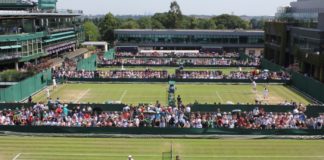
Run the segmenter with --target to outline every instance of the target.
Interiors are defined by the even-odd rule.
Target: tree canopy
[[[212,18],[198,18],[193,16],[189,16],[183,15],[180,7],[176,1],[171,1],[169,12],[157,13],[151,16],[145,16],[138,18],[118,18],[111,13],[106,14],[103,18],[93,20],[94,23],[86,22],[85,21],[86,35],[90,35],[90,38],[97,39],[101,36],[101,39],[109,42],[113,42],[114,38],[113,30],[116,29],[212,29],[210,30],[217,29],[263,29],[264,23],[264,19],[259,20],[257,19],[253,19],[249,21],[243,19],[238,16],[226,14],[210,17]],[[97,36],[96,28],[93,24],[97,24],[100,32],[99,36]]]
[[[85,21],[83,25],[84,27],[85,33],[85,37],[87,41],[98,41],[100,38],[100,33],[98,27],[91,21]]]
[[[114,39],[114,32],[113,34],[114,29],[118,29],[120,25],[120,20],[115,17],[112,13],[107,13],[109,14],[106,14],[99,24],[99,28],[101,36],[102,36],[102,40],[109,41],[107,42],[112,42]]]

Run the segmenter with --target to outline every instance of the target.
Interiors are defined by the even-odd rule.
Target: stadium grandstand
[[[8,68],[13,67],[18,69],[26,62],[39,60],[40,58],[58,54],[68,51],[73,51],[79,47],[80,43],[84,41],[84,34],[83,28],[77,17],[82,16],[82,11],[66,10],[58,10],[56,7],[57,0],[39,0],[39,2],[18,0],[0,0],[0,66]]]
[[[165,50],[171,49],[172,50],[198,50],[202,49],[211,50],[223,49],[229,51],[237,51],[254,54],[262,54],[264,45],[264,32],[260,30],[243,30],[239,29],[235,30],[167,30],[131,29],[118,29],[114,31],[116,39],[116,46],[136,46],[148,49]]]

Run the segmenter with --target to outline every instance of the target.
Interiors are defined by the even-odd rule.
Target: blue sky
[[[253,16],[266,15],[275,15],[276,9],[280,6],[287,6],[292,0],[176,0],[180,5],[181,9],[184,14],[193,14],[212,15],[216,15],[224,13],[239,15],[249,15]],[[168,11],[171,0],[58,0],[58,8],[63,9],[73,9],[77,10],[79,9],[83,10],[87,14],[104,14],[108,12],[121,15],[127,14],[131,14],[144,15],[153,14],[157,12],[161,12]]]

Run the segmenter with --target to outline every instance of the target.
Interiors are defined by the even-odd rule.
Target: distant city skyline
[[[274,16],[275,13],[278,7],[283,6],[288,6],[292,0],[242,0],[199,0],[177,0],[182,10],[183,14],[190,15],[208,15],[231,14],[239,15],[258,16]],[[151,15],[158,12],[164,12],[168,11],[171,0],[58,0],[58,9],[66,9],[83,10],[84,14],[88,15],[105,14],[109,12],[113,13],[115,15]]]

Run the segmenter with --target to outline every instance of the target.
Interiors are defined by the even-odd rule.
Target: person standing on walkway
[[[55,77],[54,77],[52,81],[53,81],[53,91],[55,89],[57,85]]]

